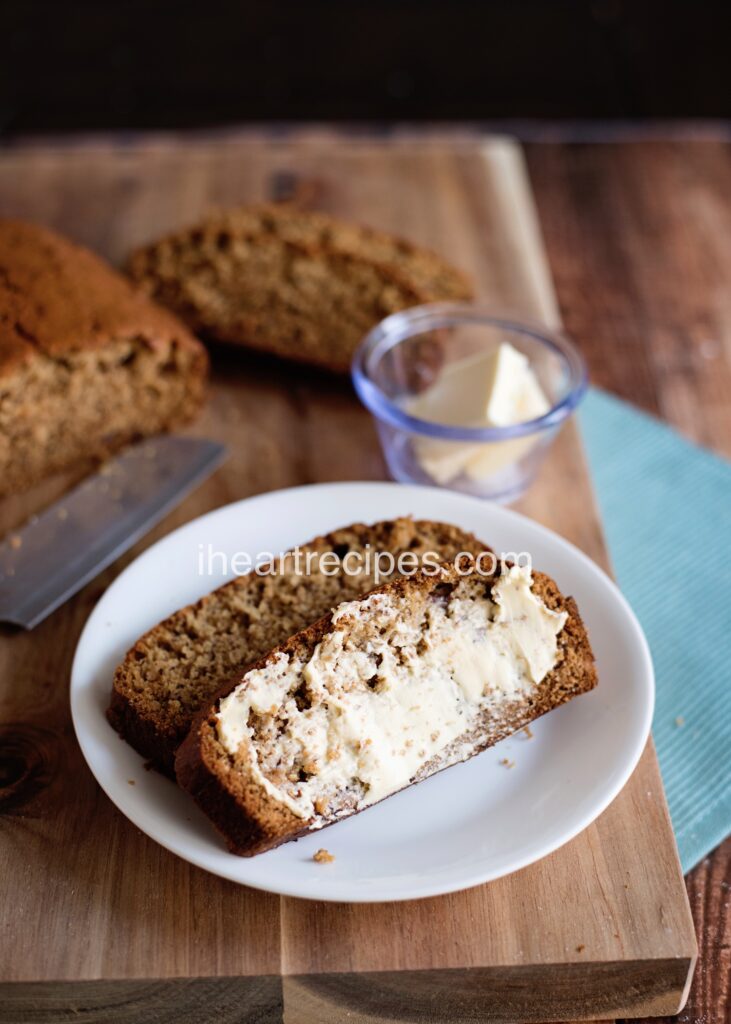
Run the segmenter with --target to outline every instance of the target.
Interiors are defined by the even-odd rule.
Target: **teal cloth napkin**
[[[580,421],[616,577],[646,632],[655,665],[657,697],[653,731],[683,870],[688,871],[731,832],[731,464],[694,445],[658,421],[603,391],[592,389],[581,410]]]

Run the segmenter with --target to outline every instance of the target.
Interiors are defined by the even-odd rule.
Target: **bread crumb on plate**
[[[335,862],[335,856],[326,849],[324,848],[319,848],[313,855],[313,859],[316,863],[325,864]]]

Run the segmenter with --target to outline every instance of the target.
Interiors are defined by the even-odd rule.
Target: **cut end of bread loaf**
[[[157,307],[94,254],[39,226],[11,221],[0,222],[0,495],[21,491],[53,473],[105,457],[134,440],[172,428],[193,418],[203,403],[208,363],[205,349],[172,314]]]
[[[550,578],[513,566],[488,578],[475,569],[465,574],[451,565],[386,584],[362,599],[348,602],[253,665],[197,718],[175,761],[178,779],[210,817],[234,853],[252,855],[356,813],[398,791],[474,755],[597,683],[593,656],[574,601],[563,597]]]
[[[337,603],[361,596],[381,582],[395,577],[398,560],[405,554],[419,562],[427,555],[439,561],[454,559],[461,551],[477,555],[488,548],[472,535],[448,524],[400,518],[370,525],[356,524],[341,528],[300,547],[300,563],[287,557],[274,575],[252,573],[232,580],[197,603],[180,610],[143,636],[132,648],[116,671],[108,717],[112,725],[134,748],[166,774],[173,775],[175,751],[187,733],[194,715],[234,676],[295,633],[328,613]],[[394,568],[389,574],[389,561],[365,560],[368,550],[393,556]],[[339,571],[334,574],[328,560],[337,555]]]
[[[472,288],[467,278],[435,253],[386,234],[287,205],[262,204],[214,214],[198,226],[178,232],[130,255],[128,272],[152,296],[181,316],[192,329],[213,339],[320,366],[336,372],[347,372],[356,346],[374,325],[389,314],[421,303],[472,298]]]

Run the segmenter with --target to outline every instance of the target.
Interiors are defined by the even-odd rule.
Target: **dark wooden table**
[[[581,343],[594,382],[664,419],[687,436],[727,457],[731,456],[731,145],[720,142],[650,142],[606,145],[531,145],[527,149],[531,178],[565,326]],[[731,838],[727,840],[686,877],[697,934],[700,955],[689,1000],[678,1020],[695,1024],[721,1024],[731,1018]]]

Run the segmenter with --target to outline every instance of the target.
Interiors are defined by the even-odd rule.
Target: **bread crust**
[[[242,678],[238,676],[221,689],[210,706],[199,712],[176,756],[176,776],[181,787],[188,791],[223,837],[230,851],[241,856],[252,856],[313,831],[314,822],[301,819],[279,802],[253,777],[235,769],[232,759],[218,741],[216,719],[220,701],[237,687]],[[595,664],[587,633],[573,598],[563,596],[554,581],[545,574],[534,572],[532,588],[552,610],[564,610],[568,618],[558,638],[561,661],[537,687],[535,693],[512,701],[504,708],[497,721],[486,713],[478,727],[488,729],[477,743],[470,758],[581,693],[591,690],[597,683]],[[248,671],[264,667],[280,654],[307,658],[332,626],[332,615],[327,615],[278,647],[249,667]],[[370,592],[410,597],[426,593],[446,582],[454,582],[460,578],[453,566],[447,566],[439,577],[421,575],[396,580]],[[421,776],[411,781],[410,786],[435,773],[426,765]],[[323,827],[350,815],[344,814],[326,823]]]
[[[139,713],[128,693],[121,692],[113,685],[109,706],[106,712],[107,720],[119,735],[124,740],[147,760],[150,767],[154,768],[171,778],[175,777],[174,767],[176,750],[187,732],[164,727],[159,720]]]
[[[113,340],[122,337],[138,337],[150,348],[167,348],[173,341],[197,356],[204,374],[207,364],[206,350],[174,314],[157,305],[93,252],[40,225],[9,219],[0,219],[0,302],[3,306],[0,321],[0,377],[5,377],[22,363],[40,356],[61,357],[81,349],[100,351]]]
[[[277,643],[319,617],[342,600],[357,597],[374,586],[370,577],[333,578],[331,583],[319,577],[305,579],[307,593],[303,593],[285,577],[273,577],[270,586],[251,574],[235,579],[169,617],[137,640],[116,670],[107,718],[118,733],[155,767],[174,778],[175,751],[188,732],[195,712],[235,675]],[[398,554],[411,551],[418,555],[432,550],[439,559],[451,559],[462,551],[475,555],[490,549],[478,538],[451,525],[402,517],[369,525],[357,523],[318,537],[301,547],[302,552],[363,551],[369,546],[374,550]],[[198,653],[206,633],[211,632],[210,644],[216,644],[219,662],[201,672],[187,706],[182,708],[176,679]],[[289,611],[281,623],[271,618],[278,597]],[[257,635],[250,635],[258,620],[247,620],[251,604],[266,628]],[[162,651],[172,647],[178,654],[162,662]],[[192,634],[191,645],[184,646],[188,634]]]

